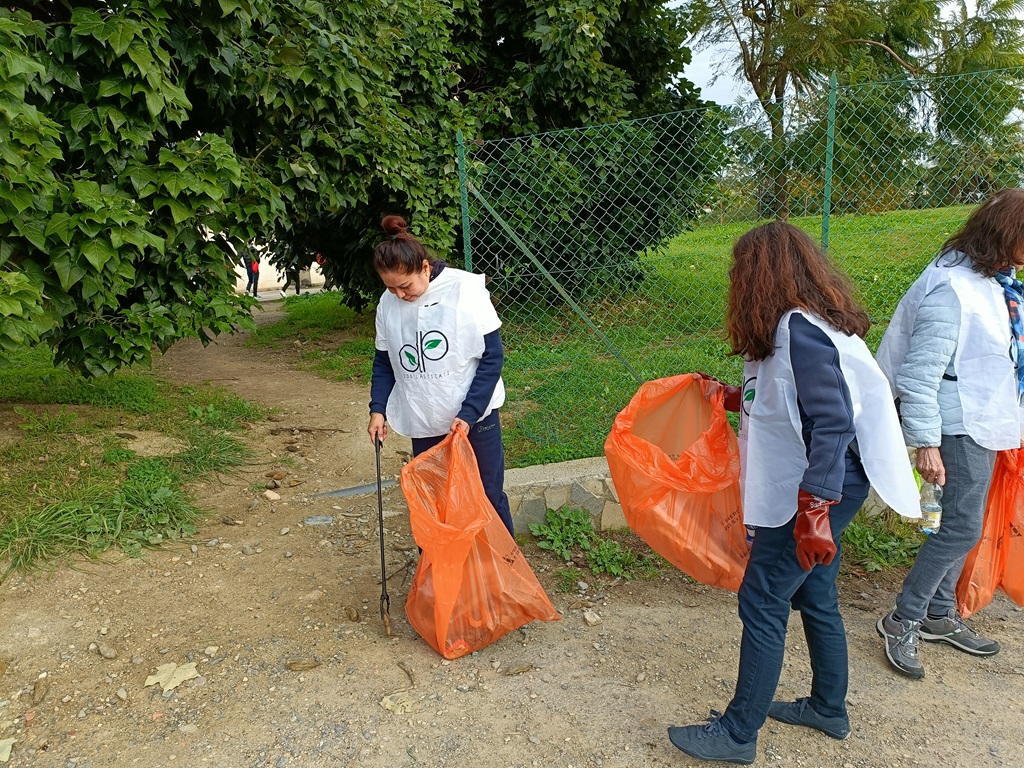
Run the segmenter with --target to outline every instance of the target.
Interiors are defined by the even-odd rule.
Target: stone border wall
[[[589,511],[595,531],[602,531],[628,528],[605,458],[599,457],[506,470],[505,487],[517,533],[529,533],[529,525],[545,522],[547,509],[557,509],[565,504]]]

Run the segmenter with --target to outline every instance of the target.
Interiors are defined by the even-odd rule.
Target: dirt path
[[[385,501],[394,637],[385,638],[377,613],[379,582],[375,495],[311,500],[311,494],[374,481],[373,453],[365,434],[367,392],[363,386],[327,382],[289,368],[296,351],[257,352],[235,337],[210,346],[181,344],[156,364],[160,374],[181,382],[211,382],[280,409],[278,419],[252,428],[259,464],[196,490],[215,514],[195,541],[111,565],[86,563],[43,577],[0,585],[0,739],[16,738],[10,765],[67,768],[190,765],[241,767],[438,766],[604,768],[698,765],[668,744],[665,726],[698,721],[727,703],[735,680],[740,630],[732,594],[694,584],[675,572],[644,584],[596,580],[568,596],[555,590],[557,563],[531,545],[525,550],[564,620],[527,626],[477,654],[450,663],[441,659],[404,621],[409,562],[415,553],[401,496],[393,490]],[[981,661],[935,645],[923,649],[928,677],[920,683],[897,677],[885,665],[873,624],[893,599],[893,581],[846,576],[841,586],[851,655],[851,738],[843,742],[770,721],[760,733],[758,764],[834,768],[1023,766],[1024,669],[1023,612],[1001,597],[978,617],[977,626],[1003,643],[1003,653]],[[799,620],[794,620],[779,697],[806,696],[809,671]],[[194,663],[198,676],[167,692],[143,684],[159,665]],[[263,500],[250,510],[254,485],[272,471],[286,472],[278,502]],[[408,444],[390,439],[384,457],[385,473],[396,474]],[[590,602],[604,622],[587,627],[579,607]],[[279,431],[288,426],[345,431]],[[380,704],[390,694],[393,711]],[[243,522],[225,526],[223,516]]]

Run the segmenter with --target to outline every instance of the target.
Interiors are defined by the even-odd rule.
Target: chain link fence
[[[732,241],[762,221],[784,216],[816,238],[852,280],[876,324],[868,341],[874,346],[902,293],[975,204],[996,189],[1024,184],[1024,135],[1020,126],[1024,71],[1007,70],[958,76],[842,86],[832,83],[826,94],[769,112],[757,104],[725,108],[717,106],[617,123],[461,146],[467,268],[487,274],[503,325],[509,395],[503,422],[510,462],[519,465],[599,455],[612,421],[643,381],[698,369],[737,382],[743,363],[729,355],[722,333]]]

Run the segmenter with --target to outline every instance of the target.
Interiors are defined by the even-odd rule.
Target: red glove
[[[692,374],[700,378],[720,384],[724,389],[724,406],[727,411],[734,412],[739,412],[741,409],[741,399],[742,391],[740,387],[726,384],[718,379],[705,373],[699,371]]]
[[[829,520],[829,508],[839,502],[824,499],[811,494],[803,490],[798,491],[798,507],[794,531],[794,537],[796,541],[796,556],[803,570],[809,571],[817,564],[827,565],[831,563],[837,551],[832,535]]]

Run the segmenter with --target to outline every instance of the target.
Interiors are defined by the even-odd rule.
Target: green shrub
[[[890,567],[911,565],[925,537],[914,524],[890,512],[872,516],[859,512],[843,533],[842,541],[844,553],[843,557],[847,564],[859,566],[868,571],[879,571]]]

